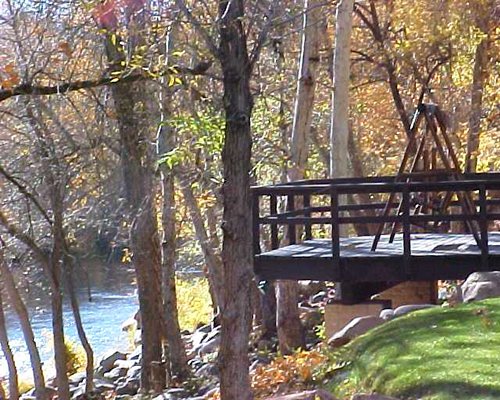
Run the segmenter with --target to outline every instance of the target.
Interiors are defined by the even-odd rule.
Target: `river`
[[[92,302],[88,302],[87,289],[83,285],[79,288],[80,310],[85,330],[94,350],[96,360],[106,352],[113,349],[126,350],[130,347],[129,335],[121,330],[121,324],[136,312],[138,305],[132,271],[122,266],[100,266],[92,265],[89,271]],[[50,308],[46,302],[41,307],[40,302],[26,301],[32,326],[46,373],[46,378],[54,377],[53,349],[51,337],[51,317]],[[21,380],[32,381],[30,360],[17,317],[11,310],[6,310],[6,320],[10,346],[14,353],[17,368]],[[79,343],[71,309],[68,303],[64,305],[65,336],[74,342]],[[8,374],[5,358],[0,350],[0,377],[6,378]]]

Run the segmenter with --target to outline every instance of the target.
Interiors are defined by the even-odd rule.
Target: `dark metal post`
[[[303,195],[303,204],[304,208],[306,211],[304,213],[304,217],[309,218],[311,217],[311,212],[307,210],[310,206],[310,193],[309,195],[308,193]],[[312,238],[312,226],[310,220],[308,220],[305,224],[305,239],[307,240],[311,240]]]
[[[252,206],[253,240],[253,249],[254,255],[260,254],[260,225],[259,220],[260,216],[259,201],[259,195],[255,192],[252,197]]]
[[[278,227],[277,223],[272,223],[271,226],[271,246],[273,250],[278,248],[279,246],[278,233]],[[270,214],[274,216],[277,215],[277,199],[276,195],[270,195]]]
[[[402,191],[402,214],[403,236],[403,255],[404,259],[403,262],[406,275],[409,276],[411,273],[411,254],[410,231],[410,196],[408,184],[404,184]]]
[[[481,239],[481,266],[484,270],[489,268],[489,260],[488,262],[489,255],[488,232],[487,204],[486,193],[486,188],[485,184],[481,184],[479,188],[479,194],[480,216],[479,223],[480,227]]]
[[[332,252],[335,280],[340,282],[342,279],[342,272],[340,262],[340,237],[339,204],[339,196],[338,191],[333,185],[331,188],[331,217],[332,233]]]
[[[290,223],[289,225],[288,223],[288,238],[289,244],[295,244],[296,242],[296,226],[294,223]],[[295,199],[293,194],[289,194],[287,197],[287,207],[288,211],[294,211],[295,209],[295,203],[294,201]]]

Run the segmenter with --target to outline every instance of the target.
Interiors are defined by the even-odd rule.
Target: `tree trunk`
[[[219,362],[222,400],[248,400],[253,398],[249,377],[248,341],[252,318],[251,311],[251,287],[253,276],[253,262],[251,222],[250,174],[251,164],[251,147],[252,143],[250,121],[252,109],[252,97],[249,83],[251,71],[247,49],[247,40],[243,24],[244,14],[244,0],[239,0],[219,1],[219,22],[220,36],[219,57],[223,73],[225,120],[225,136],[222,157],[224,169],[223,200],[224,204],[223,225],[223,242],[222,257],[224,269],[224,300],[221,305],[221,345]]]
[[[141,210],[137,212],[130,234],[133,254],[133,261],[136,273],[141,319],[142,360],[141,385],[142,390],[160,392],[165,385],[166,376],[158,376],[154,373],[153,364],[162,364],[162,334],[164,327],[161,286],[161,254],[156,215],[151,194],[148,194]]]
[[[49,281],[51,289],[52,330],[53,331],[54,349],[58,398],[61,400],[69,400],[70,396],[67,369],[67,357],[64,333],[63,308],[62,278],[62,253],[64,241],[63,225],[62,198],[61,194],[60,183],[54,183],[51,204],[54,216],[53,229],[53,244],[48,268],[49,270]]]
[[[471,108],[469,122],[469,131],[467,141],[466,166],[465,165],[466,172],[475,172],[477,167],[478,154],[479,150],[481,125],[482,105],[484,86],[486,82],[488,74],[488,57],[489,37],[488,33],[492,2],[490,1],[485,3],[484,8],[478,11],[476,19],[476,26],[485,36],[476,47],[473,74],[473,79],[471,91]]]
[[[176,233],[174,171],[163,162],[160,166],[161,178],[161,190],[163,202],[162,209],[162,225],[163,231],[162,250],[163,305],[165,320],[165,334],[168,345],[168,358],[170,374],[181,381],[188,377],[189,371],[184,343],[181,336],[178,314],[177,301],[175,265],[176,259]],[[172,93],[168,88],[161,91],[160,96],[161,119],[157,137],[157,152],[160,157],[174,149],[176,139],[174,130],[168,124],[168,120],[171,116],[170,102]],[[166,38],[166,47],[165,64],[167,68],[172,62],[170,53],[173,47],[178,26],[174,22]],[[161,78],[165,85],[165,78]]]
[[[154,180],[153,156],[146,145],[150,142],[149,117],[147,110],[147,85],[143,82],[115,84],[111,89],[117,115],[117,120],[122,150],[121,154],[126,200],[134,220],[130,233],[133,260],[137,281],[139,304],[142,321],[141,338],[142,342],[141,389],[147,392],[151,390],[160,391],[165,384],[166,376],[158,376],[157,372],[153,378],[153,365],[162,365],[162,342],[165,325],[163,312],[161,282],[161,252],[154,200]],[[106,52],[113,69],[119,69],[123,56],[112,43],[110,34],[106,39]]]
[[[16,400],[19,398],[18,381],[18,375],[13,353],[9,343],[9,341],[5,321],[4,309],[2,296],[2,292],[3,288],[0,286],[0,345],[6,361],[8,369],[9,377],[9,400]],[[8,268],[5,264],[3,253],[3,249],[0,249],[0,264],[4,265],[0,269],[2,271],[7,268]]]
[[[308,139],[310,134],[317,76],[320,59],[320,49],[325,23],[322,13],[321,0],[305,0],[304,11],[301,55],[292,129],[291,166],[289,173],[289,181],[304,179],[308,155]],[[283,354],[288,354],[294,350],[305,345],[305,338],[298,310],[298,281],[277,281],[277,329],[280,349]]]
[[[94,370],[94,353],[86,334],[81,317],[78,299],[75,292],[73,281],[73,262],[68,255],[65,255],[65,270],[67,290],[70,300],[73,315],[79,339],[86,354],[86,376],[85,393],[88,394],[93,390]]]
[[[332,99],[332,103],[333,107],[330,137],[331,139],[331,158],[330,177],[335,178],[346,177],[349,175],[348,164],[348,145],[349,129],[348,125],[349,111],[350,58],[350,49],[354,0],[342,0],[337,4],[336,19],[336,34],[334,56],[334,89]]]
[[[46,399],[45,388],[45,382],[40,355],[37,348],[27,309],[16,287],[14,279],[10,270],[4,262],[0,262],[0,269],[4,285],[11,304],[19,319],[21,328],[26,344],[30,358],[34,384],[38,399]]]
[[[191,218],[195,230],[195,234],[201,247],[208,273],[208,278],[210,285],[213,289],[217,306],[223,304],[224,282],[224,275],[221,266],[221,261],[211,245],[211,242],[204,225],[203,217],[202,215],[191,187],[188,181],[184,178],[181,183],[181,189],[185,203]]]

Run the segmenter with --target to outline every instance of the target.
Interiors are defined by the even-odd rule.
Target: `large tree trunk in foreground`
[[[466,172],[475,172],[477,167],[478,154],[479,150],[480,139],[483,93],[488,74],[488,50],[490,38],[488,34],[489,28],[489,23],[492,7],[492,1],[488,1],[477,13],[476,26],[482,33],[486,35],[476,47],[473,74],[473,79],[471,91],[471,108],[469,122],[469,131],[467,139],[466,167]]]
[[[6,327],[2,294],[2,288],[0,285],[0,345],[7,364],[9,376],[9,400],[17,400],[19,397],[17,370],[12,350],[10,346]],[[1,271],[8,267],[4,264],[5,262],[2,249],[0,249],[0,264],[2,264]]]
[[[252,399],[248,369],[248,342],[252,319],[251,308],[251,288],[253,276],[252,262],[253,258],[252,247],[250,181],[249,176],[251,165],[251,134],[250,121],[252,109],[252,98],[249,85],[251,70],[249,63],[245,31],[243,26],[244,0],[219,1],[220,31],[220,40],[219,55],[223,73],[225,118],[226,122],[224,146],[222,156],[224,172],[223,197],[224,201],[222,258],[224,267],[224,301],[221,305],[221,335],[220,364],[221,396],[222,400],[245,400]]]
[[[10,270],[5,262],[0,262],[0,270],[5,288],[11,304],[19,320],[21,328],[28,351],[30,358],[34,384],[38,399],[45,399],[45,382],[40,355],[37,348],[27,309],[16,287],[14,279]]]

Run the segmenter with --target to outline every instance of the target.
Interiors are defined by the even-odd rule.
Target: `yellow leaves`
[[[129,248],[124,248],[122,252],[121,262],[125,264],[127,264],[131,263],[133,254]]]

